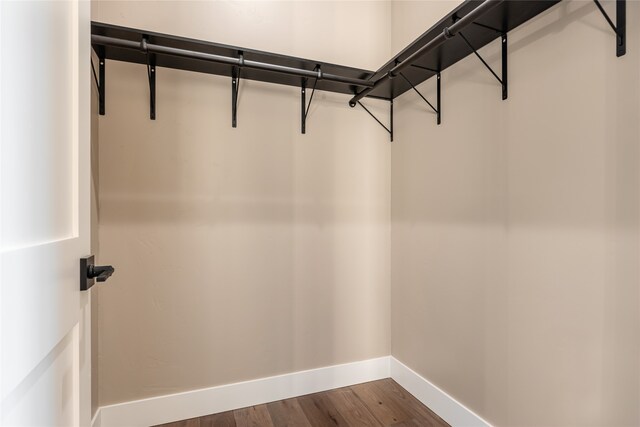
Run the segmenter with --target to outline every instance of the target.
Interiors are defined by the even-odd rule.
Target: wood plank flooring
[[[357,385],[250,407],[162,425],[161,427],[420,427],[432,426],[443,427],[449,425],[390,378]]]

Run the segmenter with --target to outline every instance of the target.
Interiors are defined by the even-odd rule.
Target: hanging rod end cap
[[[450,29],[447,27],[446,26],[443,30],[443,34],[445,38],[445,39],[449,39],[454,37],[455,34],[451,33]]]
[[[349,101],[349,105],[352,109],[353,108],[357,105],[356,102],[352,101]]]

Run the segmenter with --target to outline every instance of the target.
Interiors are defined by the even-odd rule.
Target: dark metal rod
[[[103,46],[110,46],[126,48],[137,50],[139,50],[141,46],[140,42],[103,36],[92,34],[91,38],[92,44],[97,44]]]
[[[303,77],[314,78],[363,87],[373,87],[373,82],[366,80],[353,78],[315,71],[301,69],[279,65],[259,62],[194,51],[163,46],[147,43],[144,49],[148,52],[184,57],[256,69],[298,76]],[[141,43],[133,41],[97,35],[92,35],[92,43],[100,45],[105,45],[138,50],[143,49]]]
[[[350,107],[355,107],[358,101],[373,91],[389,79],[395,77],[399,72],[403,70],[425,54],[442,44],[448,39],[453,37],[466,27],[471,24],[478,18],[488,11],[499,5],[504,0],[486,0],[465,16],[454,23],[449,27],[445,27],[441,33],[407,58],[401,62],[384,75],[374,82],[373,86],[367,88],[356,94],[349,102]]]
[[[391,135],[391,130],[386,126],[372,113],[359,101],[356,102],[372,117]]]
[[[437,74],[437,124],[440,125],[441,123],[441,74],[439,71]]]
[[[106,87],[105,66],[105,60],[104,55],[99,55],[99,83],[98,87],[99,91],[99,115],[105,115],[105,91]]]
[[[461,32],[459,33],[461,37],[473,52],[479,59],[484,65],[493,75],[502,85],[502,80],[478,53],[465,36]]]
[[[433,109],[433,111],[437,113],[437,109],[423,96],[411,82],[403,73],[400,73],[400,75],[423,100]]]
[[[594,0],[594,2],[613,30],[618,36],[618,30],[616,26],[612,21],[606,12],[601,4],[598,0]]]

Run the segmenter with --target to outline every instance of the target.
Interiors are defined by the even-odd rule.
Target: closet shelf
[[[99,74],[93,71],[99,91],[99,113],[105,114],[105,59],[142,64],[146,64],[150,91],[150,118],[155,120],[156,67],[165,67],[230,77],[232,86],[232,126],[236,128],[239,79],[247,79],[299,87],[301,91],[301,132],[305,134],[307,114],[310,106],[306,103],[306,88],[313,88],[309,104],[316,89],[352,95],[349,106],[361,105],[389,134],[393,142],[393,99],[410,90],[415,91],[435,114],[437,124],[441,124],[441,72],[473,53],[498,82],[503,101],[508,98],[508,32],[557,4],[561,0],[466,0],[375,72],[356,68],[272,53],[106,24],[92,22],[92,45],[99,59]],[[593,1],[613,31],[617,57],[624,55],[626,50],[626,0],[615,0],[616,9],[615,24],[599,0]],[[479,49],[499,38],[501,49],[501,69],[498,74],[478,52]],[[360,102],[366,97],[389,101],[389,126],[386,125]],[[418,85],[436,75],[436,101],[432,103],[416,89]]]
[[[155,66],[212,74],[232,78],[237,69],[242,68],[239,78],[300,87],[306,80],[311,87],[320,69],[322,76],[315,87],[319,90],[348,94],[352,95],[358,89],[370,85],[369,79],[373,75],[372,71],[256,50],[147,31],[92,21],[92,46],[99,58],[141,64],[148,64],[150,59],[155,62]],[[257,63],[271,67],[271,70],[255,68],[250,65]],[[307,72],[304,75],[293,75],[295,71]],[[244,62],[244,66],[239,63],[241,57]],[[145,45],[150,48],[145,52]],[[382,99],[390,99],[384,95]],[[195,54],[190,57],[185,54]],[[221,60],[216,62],[211,58]]]
[[[467,0],[453,10],[375,72],[372,81],[385,79],[366,96],[370,97],[395,98],[412,89],[411,85],[416,86],[446,69],[474,52],[462,37],[454,36],[433,49],[410,61],[410,65],[402,71],[406,79],[399,76],[384,79],[385,75],[397,65],[404,62],[426,45],[443,34],[445,29],[450,27],[481,6],[489,6],[486,11],[461,30],[463,35],[475,50],[479,49],[558,3],[561,0],[545,0],[539,1],[517,0],[495,2],[495,7],[480,0]]]

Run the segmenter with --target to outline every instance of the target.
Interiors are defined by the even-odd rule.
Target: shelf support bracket
[[[437,120],[437,124],[439,125],[441,124],[440,105],[441,96],[440,95],[440,72],[437,72],[437,102],[438,108],[434,107],[421,93],[405,75],[400,71],[400,75],[411,87],[427,104],[436,114]]]
[[[306,105],[306,86],[307,80],[303,78],[303,82],[301,88],[301,134],[306,134],[306,118],[307,114]]]
[[[505,100],[508,98],[508,94],[507,79],[508,75],[507,70],[507,34],[504,32],[501,33],[502,61],[502,78],[499,77],[495,72],[481,56],[461,31],[457,34],[459,34],[463,40],[478,58],[482,63],[491,73],[501,85],[502,89],[502,99]]]
[[[501,80],[502,88],[502,99],[505,100],[508,98],[508,43],[507,32],[501,34],[502,68],[502,82]]]
[[[594,0],[594,2],[616,35],[616,56],[620,57],[626,54],[626,0],[616,0],[616,24],[614,24],[608,14],[607,14],[599,0]]]
[[[306,121],[308,114],[315,92],[317,83],[321,75],[320,67],[318,66],[313,70],[318,72],[318,77],[315,77],[310,98],[308,105],[306,102],[306,94],[307,78],[303,79],[301,90],[301,133],[306,135]]]
[[[393,142],[394,134],[394,115],[393,98],[391,98],[389,102],[390,102],[390,142]]]
[[[99,115],[105,115],[105,61],[106,63],[105,54],[105,50],[103,46],[98,49],[99,70],[98,73],[98,83],[99,105]]]
[[[147,68],[149,85],[150,101],[150,119],[155,121],[156,117],[156,59],[154,54],[148,54],[147,59]]]
[[[441,125],[441,112],[442,108],[441,103],[441,75],[440,71],[438,71],[437,76],[437,103],[436,101],[437,109],[437,125]]]
[[[232,127],[237,129],[237,107],[238,97],[240,78],[240,74],[241,68],[236,68],[234,67],[232,71]]]
[[[365,107],[366,106],[359,101],[357,101],[357,102],[373,119],[389,133],[390,137],[390,142],[393,142],[393,101],[391,98],[390,103],[390,126],[388,127],[381,122],[370,110]]]

